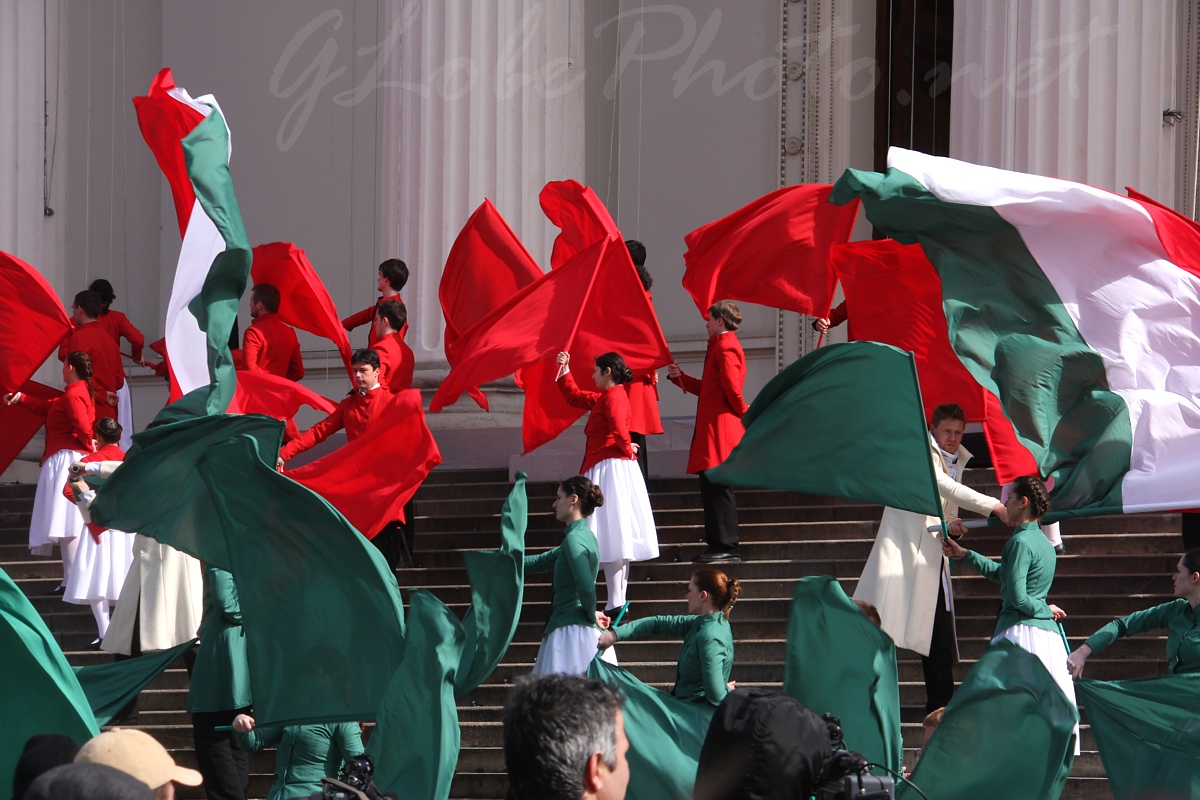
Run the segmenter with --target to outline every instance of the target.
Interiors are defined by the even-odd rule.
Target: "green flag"
[[[1076,683],[1109,780],[1109,785],[1116,800],[1153,797],[1159,800],[1183,800],[1200,796],[1200,692],[1200,674],[1175,674],[1150,679],[1117,681],[1080,681]]]
[[[939,517],[941,509],[913,355],[888,345],[871,342],[829,344],[805,356],[782,371],[762,389],[743,418],[746,434],[727,460],[706,474],[712,481],[730,486],[779,489],[849,498]]]
[[[1074,759],[1074,729],[1078,721],[1078,712],[1037,657],[1005,639],[986,649],[950,701],[941,722],[911,776],[911,782],[922,789],[928,800],[1012,800],[1016,798],[1040,798],[1054,800],[1061,794]],[[907,785],[897,790],[897,800],[914,800],[920,796]]]
[[[898,673],[895,644],[880,628],[869,621],[832,576],[815,576],[802,579],[795,588],[789,617],[783,691],[807,705],[819,714],[829,713],[840,719],[847,748],[865,755],[870,761],[898,773],[903,765]]]
[[[152,652],[133,658],[84,667],[72,667],[93,712],[98,725],[105,725],[125,706],[198,640],[192,639],[173,648]]]
[[[4,661],[3,679],[0,684],[0,794],[7,796],[12,786],[14,768],[29,737],[39,733],[59,733],[69,735],[81,744],[99,733],[99,728],[82,689],[57,642],[32,604],[7,573],[0,569],[0,648]]]

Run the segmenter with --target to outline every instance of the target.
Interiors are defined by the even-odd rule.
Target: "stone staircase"
[[[740,686],[778,687],[782,681],[786,621],[793,582],[807,575],[834,574],[850,594],[870,548],[881,508],[845,500],[762,490],[738,492],[744,563],[726,567],[742,584],[742,594],[731,618],[738,651],[733,676]],[[1063,525],[1069,554],[1059,558],[1052,600],[1069,612],[1065,625],[1072,647],[1111,618],[1169,599],[1170,580],[1181,546],[1178,515],[1154,514],[1069,521]],[[461,553],[497,546],[500,507],[510,487],[505,470],[440,471],[433,473],[417,495],[416,567],[397,571],[401,588],[427,588],[462,615],[470,600]],[[548,575],[529,576],[524,613],[512,646],[493,676],[459,703],[462,747],[452,798],[502,798],[506,790],[498,720],[512,683],[531,670],[552,593]],[[684,588],[693,568],[691,559],[703,551],[702,519],[695,479],[653,479],[650,486],[662,553],[658,560],[633,565],[629,595],[634,616],[684,613]],[[58,559],[32,559],[25,545],[33,486],[0,486],[0,566],[22,585],[74,664],[97,663],[112,657],[83,649],[95,634],[89,610],[47,596],[61,574]],[[194,766],[186,701],[187,676],[180,662],[144,691],[137,723],[165,743],[181,763]],[[963,660],[955,672],[960,681],[989,640],[999,606],[998,586],[972,573],[955,576],[958,636]],[[1165,635],[1123,640],[1089,661],[1088,678],[1152,677],[1165,671]],[[679,642],[631,642],[617,646],[621,663],[647,682],[668,690],[673,681]],[[900,651],[901,698],[907,764],[912,765],[921,740],[924,697],[919,657]],[[531,482],[527,549],[534,553],[558,544],[562,529],[550,511],[554,485]],[[1085,718],[1082,748],[1064,798],[1104,798],[1111,795]],[[273,752],[252,755],[251,797],[264,797],[272,779]],[[989,556],[999,556],[1008,529],[972,531],[969,545]],[[989,470],[968,470],[967,483],[994,496],[999,493]],[[189,790],[180,797],[203,796]]]

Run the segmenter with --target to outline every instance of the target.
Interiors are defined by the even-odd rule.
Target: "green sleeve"
[[[552,571],[554,567],[559,554],[559,546],[540,554],[524,556],[524,570],[528,573],[543,573]]]
[[[1027,591],[1027,576],[1034,559],[1033,553],[1026,544],[1014,542],[1012,547],[1007,547],[1004,555],[1003,568],[1000,573],[1001,594],[1005,604],[1031,619],[1051,619],[1052,615],[1045,600],[1030,595]]]
[[[1000,564],[972,550],[968,550],[961,560],[962,564],[972,569],[984,577],[997,582],[1000,582]]]
[[[660,615],[635,620],[618,626],[615,632],[619,641],[626,641],[665,638],[683,638],[698,619],[695,615]]]
[[[207,567],[211,584],[212,595],[216,602],[217,607],[222,616],[230,625],[241,625],[242,621],[237,590],[232,575],[227,571],[214,567]]]
[[[701,677],[705,699],[714,706],[719,705],[729,692],[724,664],[724,658],[726,650],[724,643],[715,636],[706,636],[700,644],[699,650]]]
[[[1148,631],[1169,627],[1171,621],[1178,612],[1180,606],[1177,601],[1173,601],[1133,613],[1127,616],[1114,620],[1103,627],[1085,641],[1094,654],[1110,645],[1118,639]]]
[[[332,732],[334,743],[344,762],[363,753],[364,749],[361,738],[361,729],[357,723],[346,722],[334,725]]]
[[[265,726],[257,726],[248,733],[241,733],[234,730],[234,738],[241,749],[251,752],[258,752],[266,748],[274,746],[282,742],[283,727]]]
[[[591,567],[588,557],[588,552],[579,542],[569,535],[560,547],[563,551],[563,556],[568,559],[568,565],[574,581],[578,600],[584,612],[594,614],[597,606],[596,587],[596,573]],[[589,530],[588,535],[592,535]]]

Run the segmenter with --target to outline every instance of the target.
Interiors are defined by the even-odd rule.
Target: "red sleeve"
[[[724,350],[719,354],[717,363],[720,383],[728,404],[735,414],[740,417],[744,414],[748,407],[743,398],[742,390],[744,383],[744,370],[742,361],[734,350]]]
[[[374,317],[376,305],[371,306],[342,320],[342,326],[348,331],[353,330],[362,325],[371,323]]]
[[[286,462],[296,455],[309,449],[328,438],[332,434],[344,428],[344,401],[327,417],[314,425],[298,437],[287,443],[281,450],[280,457]]]
[[[846,302],[844,301],[831,311],[829,317],[830,323],[830,327],[835,327],[846,322],[847,318]]]
[[[702,380],[694,378],[686,373],[682,373],[678,378],[668,378],[674,383],[686,392],[696,395],[700,394],[702,384]]]
[[[265,371],[258,363],[260,354],[264,344],[264,337],[261,331],[252,325],[246,329],[243,338],[243,357],[245,361],[245,369],[252,371]]]
[[[31,396],[27,393],[22,392],[16,403],[37,415],[43,417],[47,416],[50,406],[51,401]]]
[[[120,323],[119,334],[129,342],[131,349],[131,356],[134,361],[140,361],[145,343],[144,337],[140,331],[130,322],[126,316],[122,316]]]
[[[304,377],[305,371],[300,348],[297,342],[293,350],[289,363],[286,376],[289,380],[298,381]]]
[[[601,397],[600,393],[583,390],[579,388],[571,373],[567,371],[557,382],[564,397],[569,404],[575,407],[586,409],[591,409]]]

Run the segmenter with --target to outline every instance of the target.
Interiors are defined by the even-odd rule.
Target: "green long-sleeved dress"
[[[1047,600],[1054,578],[1057,554],[1035,521],[1019,524],[1002,550],[1001,562],[996,562],[974,551],[968,551],[961,562],[987,578],[1001,584],[1002,605],[994,635],[999,634],[1016,624],[1023,624],[1054,632],[1059,631]]]
[[[1186,599],[1178,598],[1172,601],[1111,621],[1084,642],[1096,653],[1120,638],[1158,629],[1168,629],[1167,652],[1169,662],[1168,669],[1173,674],[1185,674],[1200,673],[1200,627],[1195,609]]]
[[[344,761],[363,752],[360,729],[357,723],[344,722],[340,723],[298,725],[280,727],[260,726],[245,734],[235,732],[235,738],[242,749],[256,752],[271,746],[276,746],[276,779],[267,794],[268,800],[290,800],[294,798],[306,798],[319,789],[321,778],[336,778]]]
[[[580,519],[568,525],[562,542],[558,547],[537,555],[525,556],[524,565],[526,573],[541,573],[553,571],[553,597],[551,614],[543,631],[544,636],[566,625],[596,626],[595,614],[597,603],[595,588],[599,567],[599,559],[597,539],[590,529],[586,519]]]
[[[615,632],[619,641],[683,637],[683,644],[678,661],[676,681],[671,693],[676,698],[689,702],[718,705],[728,693],[728,683],[733,665],[734,647],[730,625],[722,612],[699,615],[663,615],[644,618],[618,626]]]
[[[203,615],[199,630],[200,644],[191,679],[188,701],[188,711],[192,713],[226,711],[247,707],[252,704],[252,697],[245,634],[243,628],[237,589],[231,574],[216,567],[206,566],[203,575]]]

